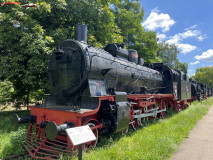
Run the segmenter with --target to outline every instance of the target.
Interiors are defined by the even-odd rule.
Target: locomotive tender
[[[44,159],[52,158],[56,158],[61,154],[71,154],[77,148],[73,147],[68,137],[64,131],[68,128],[85,125],[89,125],[97,137],[100,134],[111,134],[128,130],[129,124],[135,129],[139,126],[141,126],[143,121],[152,118],[160,117],[164,116],[168,106],[177,110],[185,109],[188,105],[186,101],[190,101],[192,96],[197,97],[197,85],[190,82],[186,74],[180,71],[172,69],[161,63],[149,64],[147,67],[143,66],[143,59],[138,57],[137,51],[124,49],[123,44],[109,44],[103,49],[93,47],[87,44],[87,27],[84,25],[77,25],[76,36],[76,40],[66,40],[62,42],[57,46],[50,59],[48,69],[51,87],[51,94],[45,96],[45,104],[34,106],[29,106],[31,113],[28,117],[20,118],[16,115],[13,122],[17,124],[31,122],[27,133],[25,148],[32,157]],[[96,145],[97,141],[85,143],[84,147],[88,148]]]

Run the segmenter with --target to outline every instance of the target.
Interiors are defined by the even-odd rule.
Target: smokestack
[[[77,41],[82,41],[86,43],[87,43],[87,26],[83,24],[77,24],[75,27],[75,37]]]

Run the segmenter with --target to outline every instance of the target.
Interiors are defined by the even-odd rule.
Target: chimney
[[[75,36],[76,40],[81,42],[82,41],[86,43],[87,43],[87,26],[83,24],[77,24],[75,27]]]

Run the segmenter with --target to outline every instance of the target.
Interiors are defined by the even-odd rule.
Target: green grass
[[[213,97],[208,99],[208,102],[204,101],[202,105],[198,102],[194,102],[190,107],[185,110],[178,113],[174,113],[173,116],[168,116],[167,118],[156,121],[148,124],[135,132],[130,132],[125,136],[121,137],[118,135],[108,139],[108,143],[104,142],[106,144],[101,147],[97,147],[87,153],[85,151],[83,154],[83,159],[94,160],[94,159],[101,160],[107,160],[111,159],[120,160],[129,160],[127,159],[136,160],[158,160],[156,159],[162,160],[169,159],[172,155],[179,147],[180,143],[189,135],[190,130],[194,127],[198,120],[199,120],[207,113],[209,109],[213,104]]]
[[[6,158],[7,157],[11,155],[19,154],[20,153],[25,152],[23,145],[24,142],[28,124],[24,125],[20,125],[19,129],[16,131],[13,130],[12,123],[12,118],[15,113],[16,113],[21,117],[23,117],[29,115],[29,111],[9,111],[5,112],[0,112],[0,159]]]

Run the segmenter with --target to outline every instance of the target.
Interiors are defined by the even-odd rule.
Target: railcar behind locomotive
[[[65,129],[85,125],[89,125],[97,137],[100,134],[110,134],[128,130],[129,125],[135,129],[142,125],[142,121],[158,117],[163,117],[169,107],[179,110],[184,109],[188,107],[187,101],[191,99],[191,91],[196,91],[196,89],[191,89],[192,87],[186,74],[180,71],[172,69],[161,63],[150,64],[147,67],[143,66],[143,59],[138,57],[137,51],[124,49],[123,44],[109,44],[103,49],[93,47],[87,44],[87,27],[84,25],[77,25],[76,36],[78,40],[65,40],[58,45],[52,55],[49,61],[48,71],[51,85],[51,94],[45,96],[45,103],[41,105],[28,107],[31,111],[30,117],[20,118],[16,115],[14,119],[16,123],[22,123],[31,122],[27,133],[25,147],[31,156],[37,158],[45,158],[45,156],[56,158],[61,154],[70,154],[77,149],[71,145],[72,144],[65,132]],[[97,140],[84,144],[86,148],[96,145]]]
[[[192,93],[191,97],[192,95],[191,99],[193,100],[197,100],[195,99],[200,100],[201,94],[201,90],[200,85],[197,84],[197,81],[190,79],[189,80],[191,83],[191,95]]]
[[[201,83],[198,83],[200,90],[201,94],[201,98],[204,99],[206,98],[208,93],[207,94],[207,89],[205,84]]]

